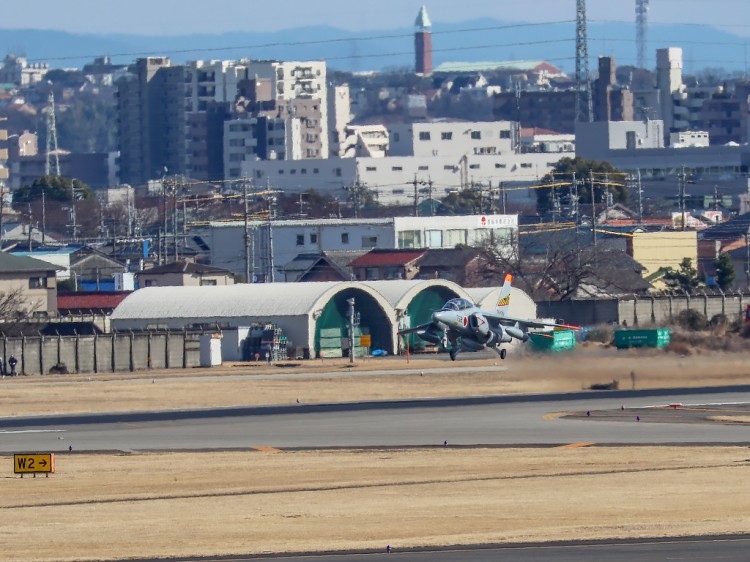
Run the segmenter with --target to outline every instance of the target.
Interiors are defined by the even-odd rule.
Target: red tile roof
[[[80,292],[58,293],[57,299],[58,311],[79,310],[112,310],[130,294],[130,291],[113,291],[109,292]]]
[[[399,250],[395,249],[387,250],[381,250],[375,249],[355,259],[349,263],[349,267],[367,267],[390,266],[395,266],[408,264],[424,255],[426,251],[425,249],[417,249]]]

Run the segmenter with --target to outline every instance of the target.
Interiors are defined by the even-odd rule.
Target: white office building
[[[248,230],[250,245],[246,254],[245,239],[245,227],[242,221],[210,223],[206,226],[193,229],[191,239],[212,265],[238,273],[245,273],[246,255],[250,257],[252,274],[257,281],[282,281],[284,276],[278,274],[278,269],[293,260],[297,255],[336,250],[356,250],[378,248],[454,248],[457,244],[475,245],[491,236],[501,251],[510,251],[517,241],[518,215],[487,215],[424,217],[398,217],[374,219],[341,219],[285,220],[266,222],[251,222]]]

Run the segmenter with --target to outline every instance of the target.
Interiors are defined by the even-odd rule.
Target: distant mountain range
[[[329,27],[317,26],[265,33],[234,33],[167,36],[73,34],[59,31],[0,29],[0,56],[11,52],[24,55],[32,62],[45,62],[55,68],[81,67],[96,56],[109,55],[115,63],[131,63],[136,57],[166,55],[178,63],[198,59],[234,59],[327,60],[331,69],[346,71],[364,71],[414,67],[413,28],[404,28],[358,33]],[[449,61],[547,60],[571,74],[575,71],[575,23],[530,25],[510,24],[491,19],[481,19],[450,24],[435,22],[433,29],[434,65]],[[662,47],[674,46],[683,48],[684,72],[688,74],[707,68],[723,68],[729,71],[746,71],[748,67],[748,39],[706,26],[686,25],[650,25],[648,32],[648,60],[650,68],[655,66],[655,49]],[[603,55],[614,56],[618,65],[634,65],[636,61],[635,24],[588,22],[590,64],[592,72],[596,69],[596,57]]]

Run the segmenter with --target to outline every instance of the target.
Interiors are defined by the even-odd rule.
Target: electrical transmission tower
[[[636,0],[636,21],[637,35],[636,39],[637,45],[637,67],[642,69],[646,68],[647,31],[647,16],[649,0]]]
[[[593,121],[593,107],[589,74],[586,5],[585,0],[576,0],[576,112],[576,122],[584,121],[589,122]]]
[[[45,175],[49,176],[52,170],[51,161],[52,154],[54,157],[54,175],[60,176],[60,170],[55,115],[54,94],[50,91],[48,98],[49,105],[47,109],[46,124],[47,131],[46,140],[46,150]]]

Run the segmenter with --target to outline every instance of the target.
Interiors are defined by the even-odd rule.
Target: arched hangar
[[[394,310],[398,328],[408,328],[429,322],[434,311],[441,308],[447,301],[453,298],[470,298],[467,291],[454,282],[441,279],[431,279],[429,280],[400,280],[366,281],[360,282],[384,296]],[[423,347],[426,343],[413,333],[409,338],[409,348]],[[394,345],[397,350],[399,341],[394,339]],[[394,338],[398,337],[394,332]]]
[[[274,323],[283,329],[292,345],[312,357],[319,350],[321,329],[342,328],[342,335],[346,334],[348,306],[347,299],[354,298],[361,322],[370,334],[373,348],[380,348],[392,353],[396,321],[395,310],[379,292],[358,282],[312,282],[299,283],[240,284],[227,286],[204,286],[150,287],[137,290],[127,297],[114,311],[111,317],[111,326],[114,331],[161,329],[178,330],[217,326],[222,329],[247,327],[257,323]]]

